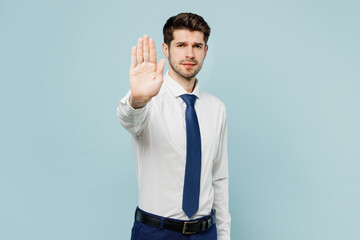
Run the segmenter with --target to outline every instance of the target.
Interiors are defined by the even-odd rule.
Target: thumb
[[[161,75],[160,74],[162,75],[164,70],[166,60],[165,59],[161,59],[158,63],[157,68],[157,75]]]

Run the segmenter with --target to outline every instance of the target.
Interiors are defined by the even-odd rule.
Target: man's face
[[[180,29],[174,31],[173,34],[174,39],[171,42],[169,48],[164,42],[163,47],[164,56],[168,58],[171,70],[181,77],[189,80],[196,76],[200,70],[207,53],[208,47],[209,46],[205,45],[203,32],[197,31],[192,31]]]

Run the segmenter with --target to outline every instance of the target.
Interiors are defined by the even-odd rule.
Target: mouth
[[[195,66],[197,64],[193,63],[182,63],[182,65],[188,68],[191,68]]]

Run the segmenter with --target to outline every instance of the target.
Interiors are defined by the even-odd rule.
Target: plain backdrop
[[[163,24],[168,18],[180,12],[193,12],[203,16],[212,28],[209,44],[209,51],[199,78],[201,88],[219,97],[227,105],[229,137],[230,209],[232,217],[232,240],[360,240],[360,46],[360,2],[355,0],[331,1],[322,0],[216,1],[137,1],[105,0],[101,1],[39,0],[0,0],[0,208],[0,240],[129,240],[137,199],[137,187],[134,161],[130,143],[130,136],[119,124],[116,115],[116,106],[129,88],[128,77],[131,48],[144,33],[155,39],[159,61],[163,56],[161,50]]]

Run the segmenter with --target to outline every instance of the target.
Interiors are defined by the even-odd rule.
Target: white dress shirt
[[[185,89],[169,76],[168,71],[164,76],[164,81],[159,93],[148,102],[143,108],[135,109],[130,106],[129,102],[130,90],[121,101],[117,109],[117,115],[121,124],[132,134],[132,144],[135,157],[138,186],[138,205],[141,210],[165,217],[186,220],[190,220],[182,209],[183,190],[186,160],[186,132],[185,113],[186,105],[179,95],[188,93]],[[211,214],[211,209],[216,209],[216,224],[218,232],[218,240],[230,240],[230,223],[231,219],[228,207],[228,168],[227,143],[226,110],[224,104],[217,98],[205,92],[200,90],[197,82],[195,88],[192,93],[198,97],[195,103],[195,108],[200,126],[202,157],[199,208],[192,219]]]

